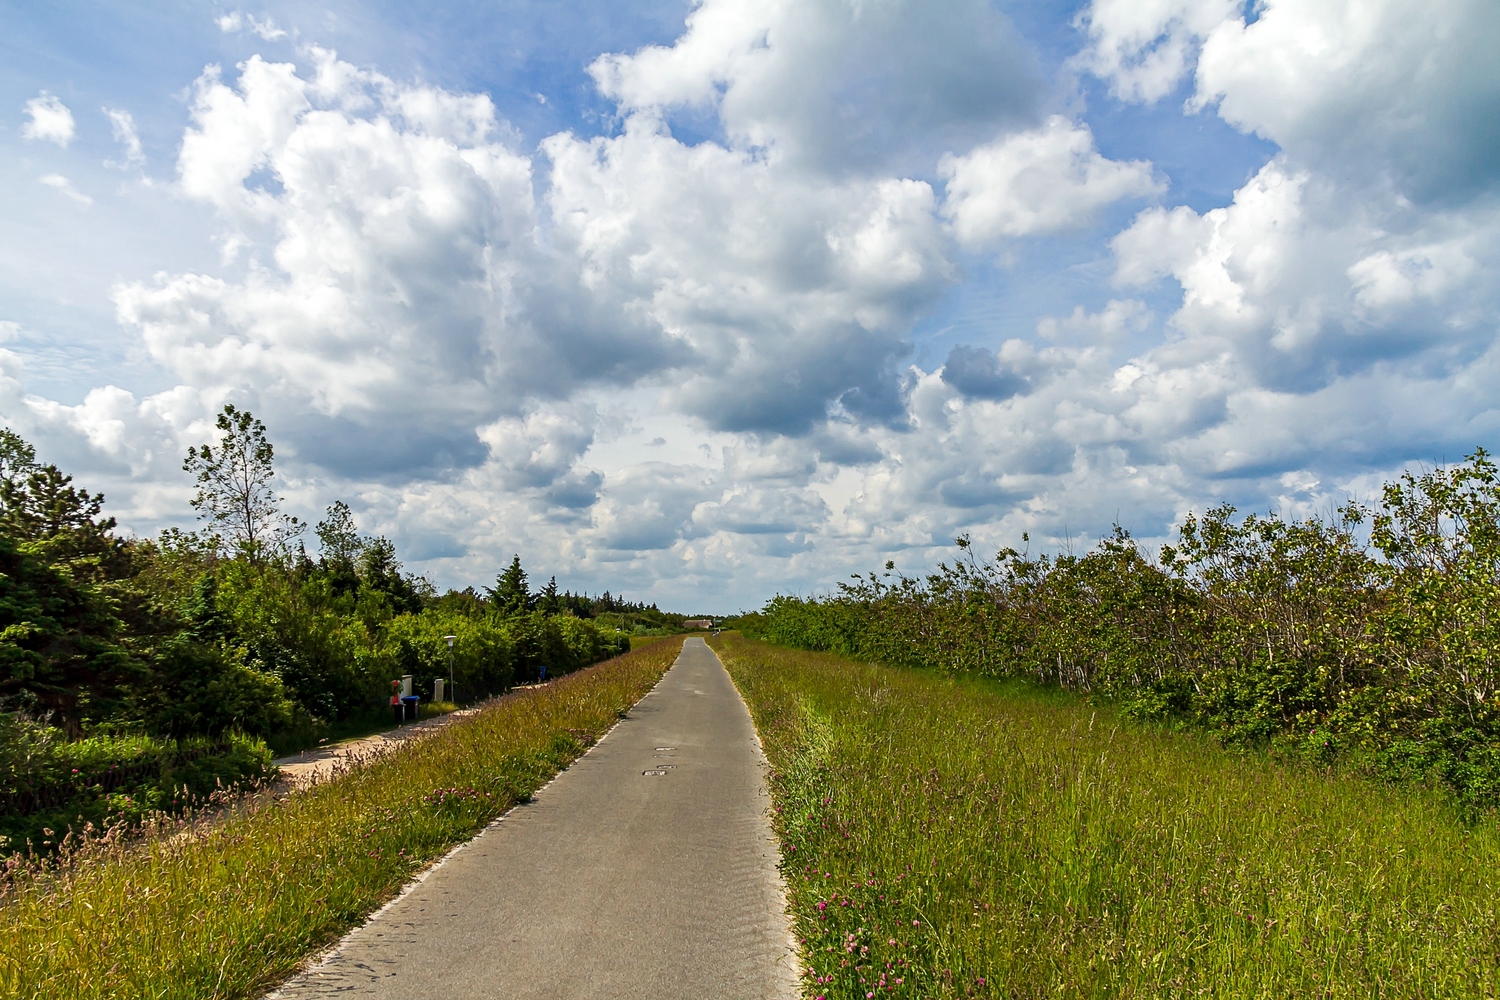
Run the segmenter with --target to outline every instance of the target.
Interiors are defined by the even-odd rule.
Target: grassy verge
[[[1492,820],[1466,825],[1444,795],[1280,766],[1261,757],[1230,755],[1199,736],[1141,728],[1070,696],[852,662],[827,654],[794,651],[727,635],[712,640],[749,704],[774,771],[772,786],[796,931],[808,966],[808,996],[1160,997],[1495,997],[1500,986],[1500,833]]]
[[[675,657],[680,643],[665,641],[502,700],[488,710],[455,722],[433,736],[392,751],[370,765],[276,804],[267,804],[181,836],[160,835],[138,845],[98,845],[44,871],[13,870],[0,897],[0,997],[182,1000],[256,996],[291,973],[304,957],[329,943],[398,891],[416,871],[535,791],[608,729],[657,681]]]

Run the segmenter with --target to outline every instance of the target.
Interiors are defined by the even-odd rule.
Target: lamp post
[[[447,644],[448,650],[448,664],[450,669],[449,688],[449,694],[448,699],[456,705],[456,694],[454,690],[453,661],[453,651],[454,643],[457,637],[454,635],[446,635],[444,638]]]

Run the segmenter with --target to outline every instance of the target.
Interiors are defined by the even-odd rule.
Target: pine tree
[[[519,555],[515,555],[510,566],[498,576],[496,586],[489,592],[494,608],[505,616],[523,613],[532,607],[532,596],[529,591],[527,576],[520,562]]]
[[[555,576],[552,576],[546,586],[537,597],[536,606],[549,615],[555,615],[562,609],[560,596],[557,589]]]

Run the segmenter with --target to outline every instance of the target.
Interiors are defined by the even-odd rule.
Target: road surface
[[[777,849],[767,817],[764,765],[747,710],[715,654],[699,638],[689,638],[670,672],[609,735],[526,805],[516,808],[428,874],[424,880],[343,940],[328,956],[273,995],[281,1000],[356,996],[398,1000],[462,1000],[482,998],[579,1000],[789,998],[796,996],[796,958],[776,871]]]

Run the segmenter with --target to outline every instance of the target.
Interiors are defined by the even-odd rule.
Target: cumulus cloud
[[[950,350],[941,372],[941,379],[968,397],[997,400],[1006,399],[1026,390],[1027,380],[1004,366],[994,352],[985,348],[968,345],[956,345]]]
[[[208,437],[211,412],[231,398],[269,419],[290,494],[309,513],[336,495],[451,583],[486,578],[509,553],[594,580],[670,581],[658,594],[756,594],[830,578],[893,553],[917,571],[963,530],[983,543],[1086,541],[1116,519],[1146,538],[1166,533],[1184,511],[1217,500],[1306,511],[1411,459],[1456,454],[1497,432],[1499,215],[1484,143],[1495,114],[1489,7],[1444,0],[1423,20],[1415,3],[1263,2],[1249,20],[1242,5],[1196,0],[1092,3],[1078,21],[1086,47],[1076,62],[1129,102],[1157,101],[1193,81],[1188,113],[1214,114],[1281,147],[1216,208],[1178,206],[1151,161],[1104,158],[1083,111],[1054,117],[1024,40],[988,3],[703,1],[673,44],[599,56],[589,71],[619,112],[603,135],[562,133],[525,145],[487,96],[397,81],[311,46],[292,63],[258,57],[201,74],[178,155],[176,192],[215,218],[225,266],[125,281],[114,290],[117,314],[179,387],[149,397],[106,386],[67,406],[25,393],[24,336],[0,348],[0,408],[26,432],[101,473],[133,517],[181,507],[180,451]],[[907,365],[912,342],[963,275],[962,252],[1004,243],[1009,255],[1066,241],[1071,290],[1039,315],[966,316],[962,338],[931,371]],[[1111,203],[1161,198],[1105,242],[1087,230]],[[132,120],[118,113],[124,163],[138,162]]]
[[[152,282],[123,284],[114,292],[120,320],[141,333],[154,358],[195,384],[231,384],[258,395],[272,411],[308,417],[305,443],[333,467],[371,469],[475,462],[483,453],[473,430],[502,409],[496,390],[527,385],[545,393],[545,379],[530,379],[524,369],[535,350],[515,285],[537,263],[530,160],[501,141],[503,130],[488,99],[443,101],[340,64],[330,53],[319,53],[320,65],[310,81],[291,66],[250,58],[233,87],[212,66],[199,81],[177,168],[183,194],[214,206],[251,253],[242,281],[201,274],[162,275]],[[384,436],[381,447],[363,455],[330,447],[328,441],[355,431]]]
[[[1153,178],[1152,164],[1142,161],[1123,162],[1106,159],[1097,150],[1088,125],[1072,123],[1062,116],[1052,116],[1041,128],[1005,136],[959,156],[945,155],[938,170],[947,180],[943,215],[950,220],[960,241],[973,247],[1001,238],[1045,233],[1089,224],[1101,207],[1122,199],[1159,193],[1164,187]]]
[[[570,412],[537,409],[523,416],[503,418],[480,429],[479,436],[488,447],[490,463],[505,488],[512,491],[534,491],[549,504],[566,508],[589,508],[597,499],[602,477],[598,471],[580,467],[579,463],[594,441],[597,416],[589,407],[576,407]]]
[[[567,134],[551,137],[542,144],[553,165],[547,206],[556,226],[552,244],[575,258],[591,296],[670,334],[674,343],[671,367],[682,368],[681,383],[668,394],[679,406],[715,429],[803,434],[839,406],[871,419],[888,419],[898,411],[892,364],[906,348],[902,337],[916,312],[933,301],[952,278],[929,184],[910,180],[828,180],[711,143],[687,147],[646,117],[632,117],[621,136],[584,141]]]
[[[1226,18],[1205,38],[1197,68],[1194,105],[1214,105],[1228,123],[1274,141],[1299,162],[1361,183],[1389,183],[1413,201],[1453,203],[1496,188],[1500,173],[1500,62],[1492,57],[1500,46],[1500,8],[1486,0],[1321,0],[1295,3],[1273,0],[1262,5],[1253,24],[1236,17]]]
[[[1175,90],[1184,76],[1193,70],[1201,41],[1227,21],[1239,15],[1243,8],[1241,0],[1093,0],[1074,22],[1088,37],[1088,45],[1075,59],[1074,64],[1108,81],[1112,94],[1124,101],[1155,102]]]
[[[994,134],[1000,124],[1031,121],[1044,92],[1034,58],[1009,21],[984,0],[902,0],[872,4],[841,0],[820,0],[791,4],[773,0],[705,0],[689,14],[685,31],[671,46],[650,46],[631,54],[604,54],[589,67],[602,93],[618,101],[625,112],[695,108],[712,110],[732,142],[773,150],[778,155],[834,172],[874,168],[925,169],[942,150],[967,147]]]
[[[75,136],[75,123],[71,111],[55,96],[44,90],[36,97],[27,102],[24,110],[29,119],[21,128],[21,137],[30,140],[51,142],[66,149]]]
[[[1107,80],[1116,96],[1129,101],[1155,101],[1171,92],[1190,74],[1196,83],[1189,110],[1213,106],[1228,123],[1274,142],[1303,164],[1371,182],[1387,180],[1413,200],[1453,199],[1492,189],[1500,177],[1500,115],[1500,67],[1491,55],[1500,44],[1500,9],[1485,0],[1263,0],[1250,20],[1236,0],[1094,0],[1077,20],[1090,42],[1075,64]]]

